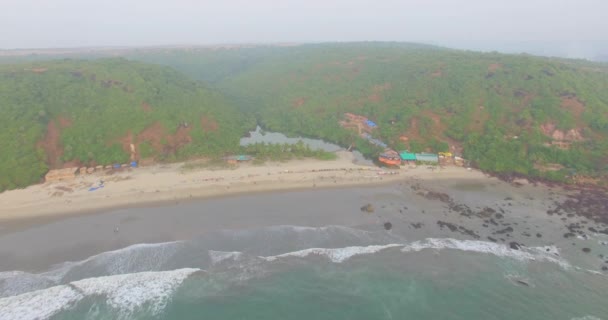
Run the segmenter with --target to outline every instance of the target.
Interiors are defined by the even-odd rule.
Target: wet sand
[[[287,225],[317,227],[331,225],[346,226],[369,231],[384,231],[412,241],[433,237],[439,238],[470,239],[502,243],[515,249],[520,246],[536,247],[555,246],[565,258],[595,271],[608,265],[608,246],[601,243],[608,242],[606,235],[585,230],[584,236],[564,237],[570,223],[578,223],[602,231],[606,226],[581,216],[552,215],[547,212],[568,199],[569,191],[538,185],[513,186],[494,178],[480,177],[429,179],[422,174],[378,186],[351,187],[282,191],[168,203],[158,206],[116,209],[85,214],[35,218],[14,221],[0,231],[0,271],[13,270],[36,271],[60,262],[81,260],[95,254],[139,243],[150,243],[193,239],[220,230],[247,230],[269,226]]]

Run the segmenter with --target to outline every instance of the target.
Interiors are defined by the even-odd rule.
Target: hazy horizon
[[[359,41],[389,41],[422,43],[460,49],[514,53],[524,52],[542,55],[594,59],[599,55],[608,53],[608,19],[604,19],[608,4],[600,0],[582,0],[575,2],[567,0],[514,0],[504,4],[493,1],[471,0],[455,3],[449,0],[390,0],[379,2],[367,0],[338,0],[330,2],[285,0],[278,4],[270,0],[259,0],[254,4],[244,0],[231,0],[218,2],[186,0],[164,1],[159,0],[99,1],[59,0],[41,3],[35,0],[4,0],[3,10],[0,14],[0,49],[116,47],[149,47],[153,46],[235,44],[348,42]]]

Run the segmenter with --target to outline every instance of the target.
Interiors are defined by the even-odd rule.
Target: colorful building
[[[427,162],[437,163],[439,162],[439,158],[437,154],[427,153],[417,153],[415,154],[416,158],[416,161]]]

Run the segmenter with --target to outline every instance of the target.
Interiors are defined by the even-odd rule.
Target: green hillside
[[[371,145],[353,130],[340,127],[339,123],[347,112],[365,116],[379,124],[372,134],[396,150],[425,151],[452,151],[461,155],[483,170],[507,174],[515,173],[561,180],[574,174],[596,177],[608,176],[608,65],[583,61],[490,53],[468,52],[408,43],[352,43],[290,46],[261,46],[220,48],[142,49],[111,53],[128,59],[99,59],[104,53],[88,53],[80,58],[98,60],[61,60],[56,56],[24,56],[16,59],[4,57],[0,67],[0,191],[24,186],[39,181],[49,168],[129,162],[131,143],[135,146],[137,159],[178,160],[198,156],[218,156],[239,151],[238,139],[257,122],[267,130],[318,138],[356,148],[368,156],[375,157],[383,150]]]
[[[237,102],[244,111],[253,113],[265,129],[326,139],[346,146],[355,143],[360,150],[371,156],[379,152],[350,131],[340,128],[338,123],[345,112],[360,114],[378,122],[379,128],[373,134],[396,149],[442,151],[448,147],[463,155],[481,169],[501,173],[517,173],[561,180],[573,173],[595,176],[606,173],[608,154],[608,65],[572,60],[543,58],[532,56],[469,52],[409,44],[379,43],[357,43],[275,47],[154,51],[132,54],[132,58],[171,66],[198,79],[208,81]]]
[[[39,181],[48,169],[72,166],[124,163],[130,160],[132,143],[136,148],[136,158],[170,160],[202,155],[215,155],[238,150],[238,141],[244,130],[245,118],[219,94],[169,68],[128,61],[123,59],[104,59],[95,61],[58,61],[0,65],[0,191],[28,185]]]

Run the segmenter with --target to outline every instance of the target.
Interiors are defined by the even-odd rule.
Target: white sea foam
[[[565,269],[571,268],[570,264],[559,257],[559,250],[556,246],[538,247],[532,247],[528,248],[522,247],[517,251],[505,245],[489,242],[473,240],[459,240],[448,238],[427,238],[427,239],[413,242],[409,244],[394,244],[362,246],[357,246],[338,248],[312,248],[270,256],[259,258],[269,261],[274,261],[278,259],[292,257],[298,257],[302,258],[313,255],[328,257],[332,262],[339,263],[343,262],[355,256],[376,253],[389,248],[400,247],[402,252],[416,252],[428,249],[440,250],[447,249],[481,253],[490,254],[501,257],[506,257],[522,261],[546,261],[558,264]]]
[[[546,261],[556,263],[566,270],[571,267],[569,263],[559,258],[559,251],[555,246],[543,247],[532,247],[528,248],[522,247],[518,250],[511,249],[505,245],[492,242],[488,242],[475,240],[459,240],[448,238],[428,238],[424,240],[414,242],[402,248],[403,252],[421,251],[427,249],[433,249],[437,250],[448,249],[465,251],[492,254],[501,257],[507,257],[521,261]]]
[[[0,308],[1,312],[0,317],[4,320],[10,320],[47,319],[64,309],[68,308],[79,300],[83,298],[83,295],[68,286],[63,285],[41,290],[30,292],[16,296],[0,298]]]
[[[573,318],[570,320],[601,320],[603,319],[593,316],[589,315],[585,315],[587,316]]]
[[[209,250],[208,253],[212,261],[212,264],[217,264],[227,260],[231,260],[235,261],[239,259],[241,257],[242,253],[237,251],[229,252],[219,251]]]
[[[162,263],[166,262],[166,258],[174,252],[183,241],[173,241],[175,242],[153,243],[148,244],[146,243],[137,244],[116,250],[108,251],[92,256],[82,261],[65,263],[62,267],[67,271],[77,266],[88,264],[104,267],[108,275],[145,271],[157,269]]]
[[[16,271],[0,272],[0,297],[22,294],[33,290],[37,290],[60,284],[66,275],[71,271],[78,267],[86,265],[96,268],[95,272],[104,271],[103,275],[111,275],[140,272],[160,269],[161,264],[165,262],[170,255],[178,249],[178,244],[183,243],[180,241],[148,244],[138,244],[115,250],[103,252],[99,254],[91,256],[83,260],[74,262],[65,262],[54,266],[48,271],[40,273],[31,273],[20,271]],[[96,276],[96,274],[84,275],[84,278],[89,277]]]
[[[73,282],[68,285],[61,285],[0,299],[1,319],[6,320],[18,319],[22,320],[33,319],[47,319],[64,309],[68,309],[86,296],[104,296],[108,305],[120,312],[120,317],[128,319],[133,312],[145,305],[152,314],[156,314],[166,306],[172,293],[189,275],[201,270],[188,268],[170,271],[152,272],[146,272],[91,278]]]
[[[306,257],[310,255],[315,255],[324,256],[330,259],[332,262],[339,263],[343,262],[355,256],[375,253],[389,248],[398,247],[402,247],[402,244],[389,244],[387,245],[354,246],[350,247],[338,248],[311,248],[282,254],[273,256],[261,257],[263,259],[267,261],[274,261],[281,258],[294,257]]]
[[[129,314],[145,304],[150,303],[152,312],[156,313],[162,310],[165,306],[172,292],[189,276],[200,269],[185,268],[170,271],[152,272],[145,272],[86,279],[73,282],[71,284],[85,295],[104,295],[108,304],[112,307],[123,312],[122,314]]]

